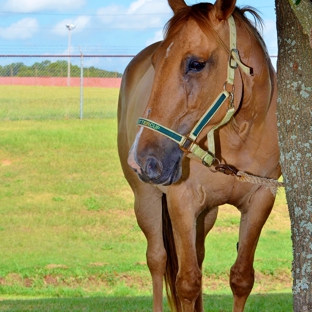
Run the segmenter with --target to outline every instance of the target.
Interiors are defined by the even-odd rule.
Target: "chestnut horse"
[[[255,251],[262,228],[271,211],[275,198],[269,188],[264,185],[241,180],[241,171],[252,176],[276,180],[280,175],[276,114],[276,76],[263,42],[256,30],[243,14],[251,9],[239,9],[235,7],[236,1],[217,0],[214,4],[202,3],[188,7],[183,0],[168,0],[174,15],[167,25],[164,41],[148,46],[131,61],[124,73],[120,93],[118,111],[118,145],[121,164],[125,175],[134,193],[136,218],[147,239],[147,263],[152,277],[153,289],[153,311],[162,311],[163,285],[164,277],[171,309],[175,311],[203,311],[202,294],[202,267],[205,251],[204,243],[206,235],[213,226],[217,216],[218,206],[228,203],[238,208],[241,214],[237,258],[230,271],[230,284],[233,294],[233,311],[243,311],[254,282],[253,264]]]

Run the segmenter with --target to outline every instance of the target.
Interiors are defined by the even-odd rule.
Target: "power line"
[[[101,27],[94,27],[90,28],[86,27],[82,29],[85,30],[136,30],[155,29],[163,29],[163,26],[155,27],[150,27],[146,26],[142,27],[130,27],[126,26],[118,27],[110,27],[105,26]],[[52,30],[57,30],[62,29],[63,31],[63,27],[38,27],[34,27],[14,26],[6,26],[0,25],[0,28],[20,29],[33,29]]]
[[[79,13],[60,13],[40,12],[31,12],[11,11],[0,11],[0,14],[9,14],[16,15],[14,14],[25,15],[29,15],[60,16],[78,16],[82,15],[87,16],[97,16],[101,17],[110,16],[149,16],[156,15],[154,16],[163,15],[172,15],[172,11],[164,12],[140,13],[87,13],[83,12]],[[275,6],[273,5],[271,6],[261,6],[257,7],[258,10],[270,8],[274,8]]]
[[[0,11],[0,14],[9,14],[16,15],[14,14],[25,15],[34,15],[63,16],[82,16],[80,15],[89,16],[100,16],[98,17],[107,16],[146,16],[157,15],[155,16],[162,15],[172,15],[172,12],[164,12],[144,13],[133,13],[129,14],[125,13],[118,13],[114,14],[108,13],[102,14],[94,13],[90,14],[82,13],[48,13],[28,12],[16,12]]]

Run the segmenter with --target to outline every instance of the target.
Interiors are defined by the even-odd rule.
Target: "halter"
[[[149,119],[143,118],[139,118],[137,124],[140,126],[150,129],[167,137],[177,143],[182,150],[186,153],[188,157],[198,159],[206,166],[210,167],[216,159],[215,152],[214,131],[223,125],[229,122],[235,112],[234,101],[234,83],[235,69],[239,66],[245,74],[250,75],[250,68],[244,65],[240,60],[239,54],[236,45],[236,28],[233,16],[229,16],[228,21],[230,32],[230,41],[229,58],[227,75],[227,79],[223,86],[223,90],[217,97],[213,103],[204,114],[188,135],[182,135]],[[219,124],[216,125],[211,128],[207,135],[208,145],[208,150],[206,151],[201,148],[196,141],[200,133],[213,117],[227,99],[229,99],[229,105],[226,114]],[[231,91],[227,91],[227,85],[233,86]]]

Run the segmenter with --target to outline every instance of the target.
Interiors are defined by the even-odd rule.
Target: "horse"
[[[129,63],[123,75],[118,102],[118,150],[123,173],[134,193],[134,208],[137,221],[147,240],[146,258],[152,279],[153,293],[153,312],[163,311],[163,280],[166,287],[169,304],[173,311],[204,311],[202,293],[202,265],[205,254],[205,237],[214,225],[220,205],[227,204],[235,206],[241,213],[236,260],[230,270],[230,285],[233,295],[233,312],[243,311],[254,282],[254,256],[261,231],[273,207],[275,195],[263,181],[275,182],[281,174],[277,133],[276,109],[277,93],[276,75],[264,43],[254,25],[246,16],[245,12],[257,13],[250,8],[237,9],[235,0],[218,0],[213,3],[199,3],[189,7],[183,0],[167,0],[174,14],[166,26],[164,39],[145,48]]]

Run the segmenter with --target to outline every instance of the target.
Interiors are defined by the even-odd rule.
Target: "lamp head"
[[[68,30],[71,30],[75,28],[76,26],[73,24],[66,24],[66,28],[67,26]]]

